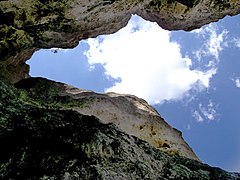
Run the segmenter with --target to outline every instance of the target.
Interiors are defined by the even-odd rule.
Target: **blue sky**
[[[106,92],[111,91],[128,94],[133,94],[145,99],[156,108],[161,115],[168,123],[182,132],[185,139],[203,162],[230,171],[240,171],[240,58],[240,16],[227,17],[217,23],[212,23],[192,32],[176,31],[169,32],[162,29],[154,23],[147,22],[137,16],[132,16],[127,26],[114,34],[81,41],[75,49],[58,49],[58,53],[54,53],[54,49],[44,49],[36,52],[27,63],[31,66],[30,75],[35,77],[39,76],[66,83],[80,88],[93,90],[97,92]]]

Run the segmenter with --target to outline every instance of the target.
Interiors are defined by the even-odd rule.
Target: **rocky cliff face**
[[[163,28],[171,30],[177,29],[190,30],[219,19],[227,15],[234,15],[240,13],[240,2],[236,0],[103,0],[58,0],[6,0],[0,2],[0,145],[0,179],[127,179],[240,179],[240,174],[228,172],[202,164],[192,150],[183,139],[180,132],[169,126],[157,112],[143,100],[131,95],[122,95],[113,93],[105,94],[99,94],[89,91],[82,90],[60,83],[53,82],[42,78],[29,78],[29,67],[25,63],[38,48],[49,48],[53,47],[70,48],[76,46],[79,40],[103,34],[107,34],[115,32],[127,24],[131,14],[137,14],[148,20],[157,22]]]
[[[76,101],[70,96],[55,96],[56,88],[60,89],[64,85],[40,79],[32,80],[32,84],[26,81],[15,85],[25,89],[17,89],[12,86],[0,81],[0,178],[3,179],[92,179],[227,179],[231,180],[240,178],[240,174],[226,172],[218,168],[214,168],[194,160],[182,157],[176,153],[170,154],[157,149],[136,137],[125,133],[115,125],[110,123],[104,123],[99,119],[93,116],[82,115],[76,111],[68,110],[62,110],[70,107],[85,107],[85,102],[80,100]],[[50,87],[41,93],[36,89],[32,88],[33,82],[41,83],[41,87]],[[47,93],[52,96],[46,96]]]
[[[100,94],[89,91],[78,89],[61,83],[57,83],[43,78],[29,78],[14,84],[18,88],[24,90],[25,93],[22,99],[23,102],[43,107],[46,106],[51,106],[55,109],[58,108],[62,110],[73,110],[81,114],[97,117],[102,123],[107,124],[109,123],[114,124],[122,131],[126,133],[137,137],[142,140],[146,141],[151,145],[170,154],[177,154],[192,159],[199,160],[192,150],[183,139],[181,133],[166,123],[163,118],[161,118],[157,111],[154,109],[144,100],[131,95],[123,95],[114,93]],[[61,100],[59,99],[67,99],[67,101]],[[61,102],[61,104],[57,103]]]
[[[54,47],[71,48],[77,45],[79,40],[97,36],[101,34],[107,34],[115,32],[126,25],[132,14],[137,14],[148,20],[157,22],[162,27],[166,29],[173,30],[179,29],[188,30],[200,27],[205,24],[215,21],[227,15],[234,15],[240,13],[240,2],[237,0],[90,0],[71,0],[61,0],[57,1],[53,0],[9,0],[5,1],[0,1],[0,66],[1,68],[0,77],[7,79],[12,82],[16,82],[21,79],[28,77],[28,66],[26,66],[25,61],[30,58],[32,53],[39,48],[49,48]]]

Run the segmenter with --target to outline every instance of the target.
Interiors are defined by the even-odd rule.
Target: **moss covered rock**
[[[65,84],[56,82],[42,78],[28,78],[18,82],[14,85],[20,90],[20,100],[27,104],[47,109],[64,110],[74,110],[81,114],[97,117],[101,122],[106,124],[109,123],[115,124],[118,128],[129,135],[133,135],[147,142],[151,145],[170,154],[180,155],[195,160],[199,160],[196,155],[183,138],[181,132],[172,127],[161,117],[159,113],[144,100],[135,96],[113,93],[109,93],[103,94],[76,88]]]
[[[78,99],[73,95],[69,96],[72,92],[66,93],[61,84],[39,81],[28,79],[28,83],[17,83],[15,88],[10,84],[29,77],[29,68],[25,62],[32,56],[33,52],[41,48],[50,48],[54,47],[69,48],[75,47],[81,39],[92,37],[102,34],[107,34],[115,32],[126,25],[132,14],[137,14],[148,20],[157,22],[161,27],[171,30],[176,29],[190,30],[222,18],[226,15],[237,15],[240,11],[240,2],[236,0],[194,0],[190,1],[178,0],[124,0],[118,1],[112,0],[74,1],[64,0],[14,0],[10,1],[0,1],[0,146],[0,179],[240,179],[240,174],[226,172],[218,168],[214,168],[196,161],[181,156],[180,151],[171,151],[167,153],[162,150],[171,146],[165,142],[158,142],[162,149],[157,149],[146,142],[126,133],[103,118],[101,119],[94,116],[83,115],[80,110],[87,106],[86,101]],[[151,135],[156,136],[156,132],[152,130]],[[145,128],[140,126],[140,130]]]
[[[0,142],[1,146],[0,151],[0,178],[3,179],[232,179],[240,179],[240,174],[226,172],[218,168],[214,168],[196,161],[176,155],[170,155],[151,146],[147,143],[133,136],[128,135],[120,130],[113,124],[102,124],[96,117],[83,115],[74,111],[66,110],[59,110],[39,107],[25,102],[21,100],[21,92],[12,86],[0,81]]]
[[[235,0],[180,0],[100,0],[83,1],[71,0],[22,0],[12,1],[0,1],[0,78],[14,83],[24,78],[28,77],[28,66],[25,66],[25,61],[30,58],[33,52],[40,48],[50,48],[54,47],[69,48],[75,47],[81,39],[93,37],[102,34],[109,34],[117,31],[126,25],[132,14],[137,14],[148,20],[157,22],[162,28],[170,30],[190,30],[201,27],[203,25],[220,19],[227,15],[237,15],[240,11],[240,2]]]

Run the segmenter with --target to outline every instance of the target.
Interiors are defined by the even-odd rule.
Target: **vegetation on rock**
[[[15,87],[20,88],[20,100],[28,104],[33,106],[47,109],[68,110],[76,110],[78,113],[97,117],[103,123],[114,123],[119,129],[128,134],[133,135],[149,143],[149,144],[170,154],[175,154],[195,160],[199,160],[197,156],[183,139],[181,132],[173,128],[161,118],[158,112],[145,101],[135,96],[112,93],[102,94],[84,90],[69,86],[65,84],[56,82],[43,78],[28,78],[15,83]]]
[[[19,0],[17,1],[0,1],[0,128],[0,179],[240,179],[240,174],[226,172],[218,168],[214,168],[196,161],[179,156],[178,152],[173,151],[168,153],[158,150],[142,140],[124,133],[113,124],[102,124],[99,119],[93,116],[88,116],[68,109],[75,106],[81,107],[85,106],[85,102],[65,96],[59,96],[60,85],[45,82],[32,89],[29,85],[37,82],[29,79],[27,83],[16,83],[17,89],[10,84],[29,77],[29,67],[25,63],[35,51],[41,48],[50,48],[55,47],[70,48],[76,46],[79,40],[115,32],[126,25],[132,14],[137,14],[148,20],[157,22],[161,27],[171,30],[176,29],[192,30],[210,22],[215,21],[227,15],[234,15],[240,13],[240,2],[236,0],[193,0],[189,1],[183,0],[141,0],[103,1],[95,0],[91,1],[47,0]],[[167,143],[161,142],[162,146],[169,147]]]
[[[190,179],[240,179],[240,174],[226,172],[218,168],[214,168],[196,161],[181,157],[177,155],[169,155],[152,147],[147,143],[137,138],[122,132],[114,125],[100,123],[98,119],[93,116],[86,116],[70,110],[61,110],[32,105],[22,100],[21,90],[17,90],[13,86],[0,81],[0,142],[1,146],[0,153],[0,179],[89,179]]]
[[[20,0],[16,1],[0,1],[0,77],[14,83],[24,78],[28,77],[28,66],[25,65],[26,60],[30,58],[33,52],[40,48],[50,48],[54,47],[69,48],[75,47],[81,39],[91,38],[101,34],[109,34],[117,31],[126,25],[132,14],[137,14],[148,20],[157,22],[162,28],[170,30],[191,30],[200,27],[205,24],[215,21],[222,18],[227,15],[237,15],[240,11],[240,2],[235,0],[188,0],[131,0],[113,1],[115,0],[105,1],[93,0],[89,1],[49,0],[45,1],[41,0]]]

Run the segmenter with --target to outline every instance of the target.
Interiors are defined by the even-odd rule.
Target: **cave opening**
[[[231,171],[240,171],[239,166],[240,159],[235,158],[240,156],[240,133],[238,116],[240,104],[239,98],[240,78],[239,68],[240,42],[240,16],[230,17],[225,18],[217,23],[212,23],[201,28],[190,32],[178,31],[171,32],[161,29],[157,24],[146,21],[137,16],[132,16],[127,26],[116,33],[111,35],[99,36],[94,39],[81,40],[75,49],[43,49],[35,53],[31,59],[27,62],[30,66],[30,75],[34,77],[38,76],[66,83],[82,89],[89,89],[98,92],[106,92],[113,91],[118,93],[133,94],[146,100],[153,105],[165,120],[170,124],[183,132],[183,136],[203,162]],[[228,141],[222,141],[227,137]],[[227,150],[221,147],[228,147]]]

